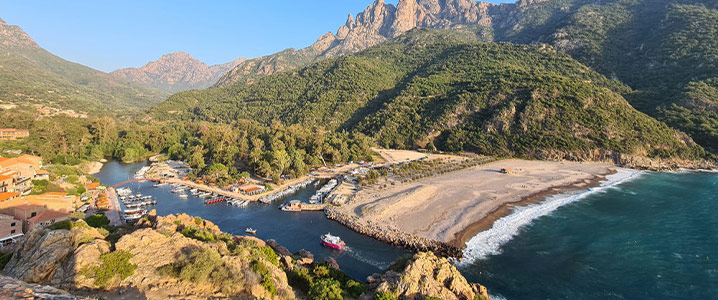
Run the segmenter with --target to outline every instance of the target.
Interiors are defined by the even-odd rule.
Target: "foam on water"
[[[602,181],[599,187],[595,187],[578,193],[561,194],[550,197],[541,203],[515,208],[511,214],[496,221],[490,229],[479,233],[466,243],[467,246],[463,253],[463,260],[459,263],[462,265],[468,265],[478,259],[482,259],[489,255],[500,254],[500,247],[517,235],[522,227],[530,224],[533,220],[551,213],[560,207],[580,200],[593,193],[600,192],[624,182],[635,178],[644,172],[628,169],[618,169],[617,173],[607,176],[605,181]]]

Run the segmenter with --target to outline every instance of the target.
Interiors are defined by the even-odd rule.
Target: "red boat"
[[[217,199],[213,199],[204,201],[204,204],[209,205],[209,204],[213,204],[221,202],[226,201],[226,198],[215,198]]]
[[[326,234],[321,236],[321,244],[327,247],[339,250],[343,250],[345,247],[345,243],[338,236],[334,236],[329,233]]]

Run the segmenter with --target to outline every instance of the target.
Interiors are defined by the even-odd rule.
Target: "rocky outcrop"
[[[121,69],[111,72],[112,75],[130,81],[142,84],[168,92],[173,93],[193,89],[203,89],[212,85],[226,72],[245,60],[244,58],[238,58],[230,62],[223,64],[209,66],[188,54],[183,52],[177,52],[164,55],[156,61],[149,62],[145,66],[138,68],[129,68]]]
[[[364,50],[416,28],[433,28],[446,29],[470,26],[492,26],[494,19],[506,17],[519,5],[525,7],[543,0],[523,0],[515,4],[504,4],[500,5],[470,0],[400,0],[396,6],[386,3],[382,0],[376,0],[363,11],[354,16],[349,14],[346,22],[333,33],[329,32],[321,36],[312,46],[299,50],[289,49],[278,53],[245,61],[228,72],[214,86],[223,86],[235,83],[251,83],[259,77],[304,66],[321,59],[335,57]]]
[[[461,275],[459,271],[444,258],[440,258],[431,253],[419,253],[407,260],[401,260],[393,264],[387,272],[381,275],[375,274],[368,278],[369,284],[369,290],[360,297],[360,299],[369,300],[378,292],[391,293],[399,299],[424,299],[428,297],[435,297],[445,300],[472,300],[476,299],[489,300],[490,298],[485,287],[478,284],[471,284]]]
[[[0,275],[0,299],[35,299],[58,300],[90,299],[88,298],[74,296],[67,292],[53,287],[27,283],[10,277]]]

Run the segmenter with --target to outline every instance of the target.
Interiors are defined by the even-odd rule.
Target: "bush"
[[[348,280],[346,284],[344,291],[346,295],[352,298],[359,298],[359,296],[367,290],[366,286],[354,280]]]
[[[377,292],[376,294],[375,292],[373,299],[376,300],[397,300],[397,299],[393,294],[386,292]]]
[[[137,267],[137,264],[132,264],[128,261],[134,256],[132,254],[124,250],[118,250],[114,252],[104,254],[100,256],[101,264],[98,266],[91,269],[89,273],[90,277],[95,278],[95,286],[105,287],[106,285],[114,276],[119,275],[122,281],[133,274]]]
[[[342,291],[339,282],[333,279],[320,279],[315,282],[312,285],[308,294],[308,299],[317,300],[343,300]]]
[[[260,257],[261,257],[265,259],[269,262],[276,266],[279,264],[279,256],[274,252],[272,248],[267,246],[262,246],[264,247],[256,247],[251,250],[251,255],[252,259],[256,260]]]
[[[297,267],[287,273],[288,279],[289,284],[293,287],[305,293],[308,293],[313,283],[313,277],[309,273],[308,269],[301,267]]]
[[[211,273],[222,264],[220,256],[217,252],[208,250],[199,250],[201,251],[196,251],[190,254],[184,265],[179,273],[179,278],[183,280],[187,280],[195,283],[208,281]]]
[[[89,225],[96,228],[102,227],[108,225],[109,225],[110,221],[109,220],[104,214],[100,213],[93,215],[85,218],[85,222]]]
[[[72,227],[72,222],[69,220],[65,220],[53,224],[49,226],[48,225],[48,229],[53,230],[57,230],[61,229],[70,230]]]

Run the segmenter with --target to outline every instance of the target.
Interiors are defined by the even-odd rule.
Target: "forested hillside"
[[[489,154],[500,154],[535,157],[542,151],[577,153],[600,149],[638,155],[698,157],[704,151],[687,137],[631,107],[620,93],[630,94],[630,89],[621,83],[608,79],[549,46],[466,42],[477,37],[467,32],[445,31],[423,29],[410,32],[396,39],[357,54],[322,61],[296,71],[280,73],[263,78],[253,84],[240,84],[203,91],[194,91],[176,94],[152,110],[152,117],[160,119],[203,120],[227,123],[237,119],[249,119],[268,124],[274,119],[289,124],[320,125],[328,129],[363,133],[375,137],[382,146],[401,148],[430,147],[454,151],[469,150]]]
[[[149,107],[165,99],[168,95],[167,93],[115,78],[108,74],[60,58],[41,48],[24,32],[19,27],[9,25],[0,19],[0,89],[0,101],[14,103],[35,103],[58,108],[97,113],[121,113],[136,112]]]

